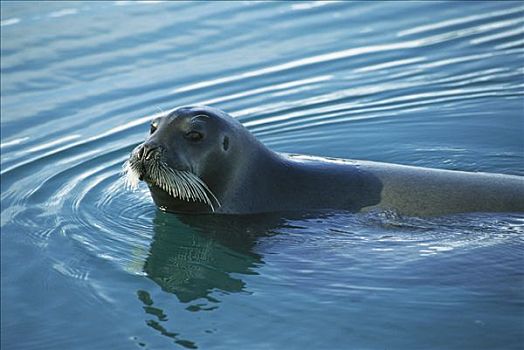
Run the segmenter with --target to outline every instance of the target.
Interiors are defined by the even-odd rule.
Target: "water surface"
[[[155,349],[178,348],[221,349],[520,349],[524,344],[523,214],[467,214],[436,218],[408,218],[389,213],[352,214],[344,212],[286,213],[240,217],[178,216],[157,211],[144,185],[133,193],[124,188],[120,168],[131,150],[144,139],[152,115],[180,105],[205,104],[224,109],[245,124],[264,143],[275,151],[380,161],[439,168],[524,175],[524,8],[519,2],[320,2],[1,2],[1,284],[1,347],[7,349]]]

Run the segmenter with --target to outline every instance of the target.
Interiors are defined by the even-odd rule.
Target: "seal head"
[[[228,177],[227,171],[235,167],[226,165],[232,161],[229,155],[235,127],[230,124],[237,122],[220,110],[207,107],[183,107],[175,110],[164,116],[152,120],[150,133],[146,140],[133,151],[130,158],[123,167],[127,175],[128,184],[133,187],[141,180],[145,181],[148,185],[154,201],[158,207],[164,210],[178,212],[201,213],[213,212],[220,207],[220,202],[216,194],[221,188],[219,179]]]

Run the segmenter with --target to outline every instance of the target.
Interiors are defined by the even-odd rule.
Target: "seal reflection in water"
[[[261,240],[265,237],[274,236],[289,223],[310,218],[307,213],[283,216],[276,213],[249,215],[208,215],[204,220],[198,215],[170,215],[157,211],[153,222],[154,236],[143,269],[147,276],[165,292],[174,294],[182,305],[187,303],[186,310],[193,312],[216,310],[221,304],[223,294],[246,292],[245,276],[258,274],[257,270],[264,264],[263,255],[255,250]],[[173,339],[178,344],[187,348],[198,348],[197,344],[176,331],[178,309],[172,316],[173,308],[170,299],[158,298],[146,289],[137,290],[137,297],[143,304],[147,325],[163,335]]]
[[[432,169],[375,162],[320,158],[305,156],[279,154],[270,150],[259,141],[239,122],[221,110],[208,107],[181,107],[153,120],[149,137],[133,151],[124,168],[128,184],[134,188],[141,179],[147,183],[154,201],[160,209],[177,213],[208,213],[243,214],[285,211],[326,209],[357,211],[376,209],[384,209],[407,215],[439,215],[464,212],[524,212],[524,177],[498,174],[477,173]]]

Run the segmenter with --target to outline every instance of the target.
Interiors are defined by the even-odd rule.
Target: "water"
[[[339,212],[281,214],[226,218],[206,216],[188,217],[162,213],[155,208],[145,186],[134,192],[124,190],[120,170],[131,149],[144,139],[151,114],[185,104],[208,104],[225,110],[242,121],[262,141],[276,151],[391,162],[431,167],[524,175],[524,66],[524,7],[518,2],[417,3],[407,2],[334,3],[238,2],[200,3],[178,2],[18,3],[3,1],[1,7],[1,202],[2,349],[155,349],[178,348],[221,349],[514,349],[524,348],[524,279],[523,258],[524,216],[520,214],[468,214],[437,218],[404,218],[391,213],[354,214]]]

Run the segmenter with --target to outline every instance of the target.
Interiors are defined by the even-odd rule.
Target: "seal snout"
[[[130,158],[124,165],[124,172],[126,176],[126,182],[129,188],[138,188],[138,180],[147,182],[153,194],[161,191],[171,197],[188,202],[199,202],[209,206],[211,211],[215,211],[215,205],[220,206],[220,202],[205,182],[201,179],[188,168],[179,169],[170,165],[166,157],[167,150],[159,144],[152,142],[147,142],[135,148]]]
[[[152,158],[157,154],[161,152],[162,148],[158,144],[154,143],[144,143],[139,149],[137,152],[137,157],[142,161],[146,160],[146,161],[151,159]]]
[[[135,170],[137,171],[139,180],[142,181],[146,178],[147,171],[150,167],[151,163],[159,160],[162,154],[163,150],[162,146],[152,142],[148,142],[139,146],[137,150],[134,153],[132,158],[134,158]]]

